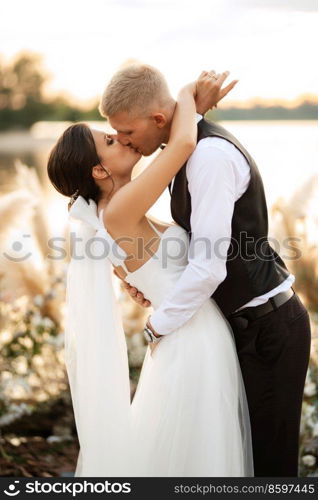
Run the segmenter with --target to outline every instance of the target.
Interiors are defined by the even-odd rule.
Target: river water
[[[229,121],[221,124],[232,132],[249,151],[256,161],[261,172],[264,182],[269,208],[279,198],[287,199],[314,174],[318,175],[318,121]],[[50,186],[46,175],[46,164],[48,153],[58,136],[67,124],[61,123],[42,123],[34,126],[30,133],[12,133],[0,134],[0,181],[2,190],[10,189],[10,184],[14,175],[14,163],[18,160],[25,164],[36,168],[48,202],[52,206],[54,225],[64,225],[67,215],[66,205],[67,199],[57,194]],[[151,210],[152,215],[167,222],[171,220],[169,208],[169,195],[166,191]],[[92,125],[101,128],[106,128],[106,124],[99,122]],[[148,157],[143,163],[149,162]]]

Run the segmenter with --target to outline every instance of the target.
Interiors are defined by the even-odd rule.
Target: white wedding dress
[[[188,321],[174,332],[163,337],[152,356],[148,347],[135,395],[129,410],[129,437],[125,437],[124,450],[112,451],[112,461],[117,453],[122,456],[118,459],[123,465],[123,475],[130,477],[136,476],[183,477],[224,477],[253,476],[252,445],[248,409],[244,386],[232,331],[214,300],[208,299]],[[141,291],[151,302],[154,309],[158,307],[180,276],[187,264],[187,252],[180,252],[180,243],[187,249],[189,245],[188,234],[182,227],[172,224],[162,234],[149,222],[161,239],[157,252],[136,271],[127,273],[126,281]],[[81,453],[77,467],[76,475],[83,475]],[[69,341],[67,363],[71,362],[71,344]],[[108,472],[105,458],[104,476]],[[101,457],[94,467],[99,468]],[[99,223],[103,221],[100,213]]]

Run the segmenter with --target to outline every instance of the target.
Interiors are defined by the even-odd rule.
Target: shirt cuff
[[[149,318],[149,321],[153,329],[157,334],[161,335],[165,335],[169,333],[171,333],[171,331],[167,332],[167,331],[165,332],[161,331],[162,326],[160,324],[160,316],[159,316],[157,321],[157,316],[155,311]]]

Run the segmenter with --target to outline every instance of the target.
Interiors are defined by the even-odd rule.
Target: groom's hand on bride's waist
[[[142,292],[141,292],[136,288],[132,286],[119,276],[119,274],[114,269],[114,274],[122,280],[124,288],[125,288],[134,301],[138,304],[143,307],[149,307],[151,306],[151,302],[147,299],[144,296]]]

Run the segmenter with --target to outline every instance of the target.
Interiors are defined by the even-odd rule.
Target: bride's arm
[[[197,127],[196,122],[196,111],[194,98],[195,88],[195,83],[188,85],[181,90],[179,94],[173,119],[171,129],[169,140],[166,146],[142,173],[136,178],[121,188],[112,198],[104,211],[104,220],[107,225],[117,223],[128,225],[134,225],[138,223],[160,196],[173,178],[189,157],[195,148],[196,144]]]

